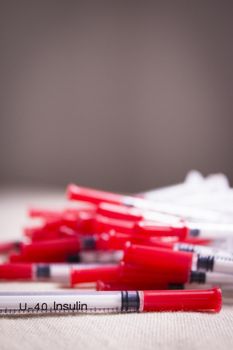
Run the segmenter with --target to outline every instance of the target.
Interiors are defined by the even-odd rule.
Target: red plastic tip
[[[147,269],[155,270],[158,272],[168,272],[176,274],[180,276],[185,280],[188,281],[188,277],[191,269],[192,263],[192,253],[186,252],[174,251],[172,250],[146,246],[140,245],[134,245],[128,242],[125,247],[123,259],[125,263],[138,265],[142,266],[147,267]]]
[[[90,203],[97,205],[103,202],[106,202],[116,204],[121,204],[123,196],[121,195],[109,192],[101,191],[89,188],[77,186],[73,184],[72,184],[68,186],[67,191],[67,195],[68,199],[70,199],[82,201]]]
[[[215,288],[210,290],[185,290],[149,291],[144,291],[143,294],[144,296],[143,311],[187,311],[210,312],[218,312],[221,310],[222,302],[222,296],[220,288]]]
[[[32,280],[33,276],[32,269],[32,265],[30,264],[19,264],[15,263],[13,264],[8,263],[0,265],[0,279],[7,280]]]

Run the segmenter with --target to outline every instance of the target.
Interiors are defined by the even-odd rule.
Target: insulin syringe
[[[191,290],[137,291],[105,291],[101,292],[97,291],[78,292],[74,291],[28,292],[0,292],[0,315],[16,315],[39,314],[58,314],[99,313],[143,312],[162,311],[179,311],[220,312],[222,301],[221,290],[217,288],[205,290]]]

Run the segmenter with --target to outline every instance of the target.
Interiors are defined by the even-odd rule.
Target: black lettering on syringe
[[[19,303],[19,312],[28,312],[28,313],[32,312],[47,311],[48,308],[47,303],[36,303],[34,307],[32,306],[29,307],[27,303],[26,302],[24,303]]]
[[[57,311],[87,311],[87,304],[83,303],[79,302],[81,301],[76,301],[76,303],[58,303],[54,302],[53,309]]]
[[[88,308],[86,304],[79,301],[77,301],[74,303],[58,303],[54,300],[52,308],[48,308],[48,304],[44,302],[42,303],[37,303],[33,306],[28,306],[27,302],[23,303],[19,303],[19,312],[38,312],[43,311],[41,312],[46,312],[51,311],[49,312],[57,311],[61,312],[62,311],[73,311],[71,312],[78,311],[87,311]]]
[[[27,308],[27,303],[24,303],[24,307],[23,308],[22,303],[19,303],[19,310],[20,312],[24,312],[27,311],[28,307]]]

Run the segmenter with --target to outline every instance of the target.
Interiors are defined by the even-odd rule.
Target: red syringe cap
[[[137,289],[149,290],[153,289],[160,290],[166,289],[169,287],[167,283],[151,283],[138,281],[136,282],[130,282],[132,281],[126,282],[117,281],[111,282],[102,281],[98,280],[96,284],[96,290],[101,291],[110,291],[139,290]]]
[[[210,312],[220,312],[222,304],[222,299],[221,290],[218,288],[207,290],[186,290],[148,291],[143,292],[144,297],[144,301],[142,307],[143,311],[187,311]]]
[[[108,232],[112,230],[114,230],[117,232],[123,233],[130,234],[134,233],[134,223],[130,221],[124,220],[120,220],[106,217],[102,215],[97,215],[95,219],[95,226],[96,232],[100,233],[104,232]]]
[[[90,214],[94,214],[95,212],[95,208],[90,205],[86,205],[81,207],[76,208],[70,207],[63,209],[58,210],[60,209],[55,210],[42,208],[36,207],[30,207],[28,210],[28,216],[32,218],[51,219],[61,219],[66,215],[72,215],[78,217],[79,217],[80,213],[85,212]]]
[[[73,286],[77,284],[84,283],[96,283],[98,280],[113,281],[117,279],[119,274],[119,266],[108,265],[104,265],[99,267],[82,269],[80,268],[76,270],[74,268],[71,273],[71,285]]]
[[[147,269],[155,269],[158,271],[163,272],[163,271],[182,275],[188,282],[188,276],[191,269],[193,256],[192,253],[176,251],[154,247],[148,247],[148,246],[132,244],[128,242],[125,246],[123,259],[125,263],[139,265],[147,267]]]
[[[77,237],[73,237],[69,238],[57,239],[52,240],[40,241],[22,245],[21,253],[28,261],[39,262],[49,262],[64,261],[69,255],[74,254],[79,252],[81,247],[80,239]]]
[[[0,243],[0,254],[7,254],[12,251],[19,251],[22,244],[20,241],[10,241],[8,242],[4,242]]]
[[[111,203],[116,204],[121,204],[122,200],[124,197],[122,195],[109,192],[102,191],[84,187],[77,186],[73,184],[70,184],[67,189],[67,195],[68,199],[70,199],[82,201],[90,203],[97,205],[103,202]]]
[[[131,208],[123,205],[118,205],[107,203],[100,203],[97,209],[97,213],[104,216],[114,219],[117,219],[130,221],[137,222],[143,219],[143,215],[140,209],[135,208]]]
[[[13,263],[14,264],[9,263],[5,263],[5,264],[0,265],[0,279],[3,280],[31,280],[33,276],[32,271],[32,266],[31,264]]]
[[[212,244],[213,242],[213,240],[211,239],[195,237],[194,237],[189,236],[183,240],[180,240],[183,242],[188,244],[199,245],[207,245],[207,246]]]
[[[153,268],[149,268],[141,265],[140,264],[136,265],[136,264],[131,265],[120,262],[121,270],[119,275],[119,281],[126,283],[130,282],[134,283],[138,285],[144,283],[148,285],[162,285],[179,284],[183,284],[188,282],[189,275],[186,271],[177,273],[170,269]]]
[[[135,226],[135,231],[139,234],[143,235],[156,236],[174,236],[179,238],[180,239],[184,239],[187,237],[188,233],[188,229],[182,224],[173,225],[169,225],[157,223],[153,221],[144,221],[137,223]]]

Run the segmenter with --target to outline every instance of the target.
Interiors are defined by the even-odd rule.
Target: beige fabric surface
[[[220,314],[182,313],[158,313],[136,314],[100,315],[37,316],[0,317],[0,349],[57,349],[128,349],[180,349],[226,349],[230,349],[233,345],[233,306],[229,304],[224,306]],[[21,228],[25,224],[26,210],[29,204],[48,205],[55,204],[62,204],[64,195],[58,191],[50,191],[6,189],[0,191],[0,205],[1,239],[20,238]],[[0,283],[0,290],[47,289],[57,288],[57,286],[48,284],[12,283]]]

